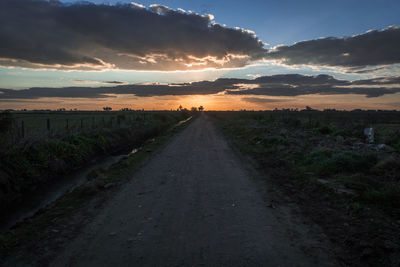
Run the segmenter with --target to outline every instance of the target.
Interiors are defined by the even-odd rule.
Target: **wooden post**
[[[25,136],[24,122],[22,119],[21,124],[21,137],[24,138]]]
[[[69,119],[66,119],[66,130],[70,129],[69,128]]]
[[[81,131],[83,128],[83,119],[81,119]]]
[[[8,130],[9,136],[11,136],[11,142],[13,146],[17,141],[18,139],[17,133],[16,135],[15,132],[16,131],[18,130],[18,126],[16,120],[14,120],[16,119],[12,120],[12,125],[11,129]]]
[[[50,120],[51,119],[47,118],[47,130],[50,131]]]

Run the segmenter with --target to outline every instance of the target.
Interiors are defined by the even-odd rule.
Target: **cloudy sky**
[[[0,109],[13,108],[25,108],[32,109],[61,107],[87,109],[99,109],[106,103],[116,108],[124,107],[154,109],[169,109],[179,105],[204,105],[212,109],[270,109],[276,107],[301,107],[312,105],[318,108],[364,109],[400,109],[400,1],[341,0],[337,1],[228,1],[224,0],[196,1],[114,1],[0,0],[0,94]]]

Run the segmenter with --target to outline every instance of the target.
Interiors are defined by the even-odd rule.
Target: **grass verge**
[[[266,181],[278,188],[300,208],[304,214],[318,224],[336,247],[341,248],[337,253],[338,260],[346,266],[398,266],[400,262],[400,219],[399,156],[395,149],[385,150],[378,150],[376,145],[365,144],[362,138],[363,122],[346,123],[347,128],[331,124],[323,112],[308,114],[280,112],[210,112],[220,130],[228,139],[234,148],[241,153],[250,157],[260,171],[265,174]],[[348,122],[360,115],[345,112],[333,114]],[[377,135],[382,140],[387,137],[383,131],[377,130]],[[400,127],[395,116],[396,124],[389,121],[391,128]],[[337,134],[342,129],[347,129],[348,135]],[[396,139],[398,135],[391,135],[390,140]],[[307,120],[300,121],[303,115]],[[378,117],[386,114],[374,114]],[[385,126],[381,124],[381,130]]]
[[[170,128],[154,138],[146,141],[138,151],[124,158],[118,162],[110,166],[107,170],[99,169],[89,175],[89,181],[81,186],[64,195],[52,204],[38,212],[35,216],[26,220],[7,232],[0,235],[0,258],[4,260],[4,265],[11,266],[20,264],[35,265],[47,265],[57,249],[63,244],[75,236],[78,232],[80,228],[90,221],[107,198],[117,191],[123,184],[127,182],[134,172],[168,143],[172,136],[181,131],[191,123],[192,119],[182,124]]]

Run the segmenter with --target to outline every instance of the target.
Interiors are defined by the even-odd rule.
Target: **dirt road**
[[[242,163],[232,151],[206,115],[202,115],[183,131],[173,138],[167,146],[147,164],[134,174],[130,182],[99,212],[97,217],[83,229],[81,233],[55,260],[50,266],[250,266],[336,266],[325,237],[316,226],[300,216],[295,207],[275,199],[274,206],[270,204],[271,197],[266,193],[271,189],[264,183],[254,178],[248,166]]]

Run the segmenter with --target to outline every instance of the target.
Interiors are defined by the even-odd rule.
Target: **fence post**
[[[81,127],[80,127],[82,131],[83,127],[83,119],[81,119]]]
[[[69,119],[66,119],[66,130],[70,129],[69,128]]]
[[[95,122],[95,118],[93,115],[92,120],[92,127],[93,129],[96,128]]]
[[[47,130],[50,131],[50,120],[51,119],[47,118]]]
[[[9,139],[11,143],[11,145],[14,145],[15,143],[17,138],[15,132],[15,127],[18,131],[18,126],[16,122],[15,121],[14,119],[12,122],[11,128],[7,130],[7,136],[11,137]]]
[[[24,122],[22,119],[21,124],[21,137],[24,138],[25,136]]]

